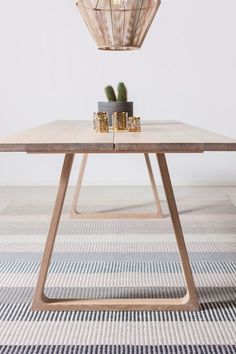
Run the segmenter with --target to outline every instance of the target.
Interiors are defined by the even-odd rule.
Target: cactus
[[[127,101],[127,90],[125,84],[122,82],[121,81],[118,85],[118,96],[117,101]]]
[[[116,95],[112,86],[107,86],[106,88],[105,86],[105,91],[108,101],[116,101]]]
[[[122,82],[121,81],[118,85],[117,89],[118,91],[118,95],[116,99],[116,95],[114,90],[113,87],[109,85],[110,86],[105,87],[105,91],[108,101],[119,101],[126,102],[127,100],[127,89],[124,83]]]

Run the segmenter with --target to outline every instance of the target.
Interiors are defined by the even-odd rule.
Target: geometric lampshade
[[[76,4],[91,34],[97,45],[98,49],[109,50],[126,50],[137,49],[141,47],[147,33],[157,11],[160,5],[160,0],[76,0]]]

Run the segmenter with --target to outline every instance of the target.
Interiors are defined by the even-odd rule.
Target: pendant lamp
[[[129,50],[141,48],[143,42],[160,4],[160,0],[76,0],[76,4],[91,34],[97,45],[98,49],[107,50]]]

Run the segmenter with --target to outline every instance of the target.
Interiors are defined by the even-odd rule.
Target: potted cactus
[[[124,83],[120,82],[118,85],[117,90],[117,96],[112,86],[109,86],[105,87],[105,91],[108,102],[98,102],[98,111],[101,112],[108,112],[109,121],[109,125],[112,125],[112,113],[115,112],[127,112],[129,116],[133,116],[133,102],[131,102],[127,101],[127,89]]]

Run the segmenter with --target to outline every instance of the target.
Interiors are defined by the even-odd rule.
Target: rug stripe
[[[236,346],[234,345],[187,345],[150,345],[146,346],[124,345],[108,345],[102,344],[100,345],[52,345],[42,346],[38,345],[26,346],[25,345],[19,346],[10,345],[8,346],[0,346],[0,353],[3,354],[54,354],[123,354],[236,354]]]
[[[182,269],[179,262],[91,262],[52,262],[49,269],[49,273],[100,273],[120,273],[127,272],[170,273],[181,273]],[[226,274],[231,273],[236,273],[236,262],[192,262],[191,266],[194,273],[222,273]],[[8,262],[0,262],[0,273],[37,273],[40,265],[39,262],[18,262],[10,261]]]
[[[75,243],[79,245],[83,244],[104,243],[112,244],[117,243],[130,244],[134,245],[136,243],[143,243],[145,238],[145,243],[174,243],[174,236],[173,232],[166,234],[158,233],[160,234],[148,234],[148,232],[139,234],[126,234],[125,232],[118,235],[115,235],[107,233],[102,233],[102,242],[100,242],[101,236],[99,233],[99,225],[97,235],[91,234],[84,234],[80,232],[76,234],[70,233],[71,234],[62,233],[57,236],[57,244],[64,243]],[[197,234],[199,235],[184,232],[186,243],[200,244],[204,245],[204,243],[213,243],[214,245],[221,244],[233,243],[234,247],[236,243],[235,241],[236,227],[235,229],[235,233],[227,234],[226,232],[214,234],[215,233],[207,233]],[[44,247],[48,230],[48,229],[43,233],[37,233],[32,230],[32,233],[27,234],[21,233],[17,233],[13,234],[9,233],[2,234],[0,229],[0,246],[5,243],[11,244],[12,243],[40,243]]]
[[[173,230],[170,219],[156,220],[144,220],[140,219],[132,220],[101,220],[80,220],[79,224],[76,220],[62,221],[58,231],[59,234],[89,235],[102,235],[106,234],[119,235],[123,233],[129,235],[139,235],[152,234],[156,235],[163,234],[172,234]],[[195,220],[191,221],[187,221],[183,220],[182,225],[184,233],[197,234],[235,234],[236,230],[236,223],[235,218],[230,222],[221,218],[217,220],[207,222],[203,221],[203,222]],[[38,220],[34,222],[16,221],[6,222],[2,221],[1,224],[0,234],[47,234],[49,223]]]
[[[78,286],[68,288],[64,287],[60,288],[56,287],[45,289],[47,296],[54,298],[58,297],[81,298],[107,298],[111,297],[120,298],[124,298],[131,297],[129,298],[139,297],[149,298],[164,297],[178,297],[182,296],[185,290],[184,288],[168,287],[150,287],[146,288],[142,287],[136,288],[131,287],[127,288],[123,287],[109,288],[92,287],[82,288]],[[233,304],[236,302],[235,287],[198,287],[197,290],[199,297],[199,299],[202,304],[207,303],[220,303],[224,302]],[[0,287],[0,295],[1,303],[25,303],[29,302],[31,303],[34,291],[34,287]]]
[[[72,252],[68,253],[64,253],[53,253],[53,261],[59,262],[62,261],[64,262],[69,261],[75,262],[79,260],[79,261],[84,262],[92,261],[97,262],[101,261],[106,262],[111,262],[118,261],[116,262],[129,261],[138,262],[141,260],[144,262],[154,262],[158,260],[163,262],[170,261],[179,262],[179,253],[139,253],[138,252],[132,253],[133,252],[127,253],[124,252],[120,253],[82,253]],[[210,254],[208,253],[203,253],[199,252],[195,253],[189,253],[190,261],[195,262],[205,261],[206,262],[235,262],[235,254],[232,250],[232,252],[222,253],[215,252]],[[0,252],[0,260],[5,262],[8,261],[24,260],[26,262],[30,262],[38,260],[40,261],[42,257],[42,253],[37,253],[26,252],[20,253]]]
[[[53,273],[49,274],[48,281],[49,287],[58,286],[66,286],[68,287],[78,285],[82,287],[115,287],[119,286],[132,287],[140,287],[144,286],[147,287],[155,285],[153,284],[158,284],[158,286],[174,286],[176,285],[183,286],[184,284],[183,278],[181,273],[159,273],[129,272],[124,273],[119,273],[115,276],[111,273],[92,273],[84,274],[68,273],[64,274],[58,273]],[[235,275],[229,273],[224,275],[216,273],[195,273],[194,278],[197,286],[215,286],[213,287],[222,286],[235,286]],[[13,273],[0,273],[0,286],[12,287],[26,287],[34,285],[37,279],[37,273],[21,273],[17,274]]]
[[[132,312],[128,311],[124,312],[116,311],[115,312],[109,311],[98,312],[94,311],[81,312],[77,311],[71,312],[51,312],[31,311],[31,304],[27,303],[15,304],[0,304],[0,320],[3,321],[79,321],[136,321],[140,322],[147,321],[215,321],[236,321],[236,304],[227,304],[223,303],[218,303],[202,304],[199,312],[161,312],[155,311],[137,312],[139,311]]]
[[[129,345],[132,337],[132,344],[141,345],[154,345],[157,343],[163,345],[167,343],[171,345],[178,344],[184,344],[188,345],[203,344],[212,345],[216,344],[221,345],[225,343],[235,345],[235,323],[231,321],[224,321],[224,325],[222,329],[222,322],[198,321],[170,321],[156,322],[148,320],[141,322],[135,321],[128,321],[124,322],[116,321],[99,321],[99,326],[97,322],[85,321],[32,321],[0,321],[0,327],[2,330],[0,333],[0,344],[5,345],[13,343],[16,345],[29,345],[58,344],[71,345],[79,343],[84,345],[99,344],[112,344],[121,343]],[[11,336],[6,336],[6,333],[11,333]],[[60,335],[64,333],[63,337]]]
[[[104,243],[92,242],[85,242],[81,243],[75,242],[70,242],[64,243],[60,242],[56,242],[54,251],[59,252],[74,253],[72,252],[87,253],[94,253],[96,252],[100,253],[107,252],[117,253],[122,252],[132,253],[134,252],[143,253],[147,252],[151,253],[156,252],[160,253],[175,252],[177,251],[177,244],[173,241],[171,242],[131,242],[108,242]],[[187,247],[189,252],[194,253],[198,252],[211,253],[215,252],[220,253],[228,252],[229,253],[236,251],[236,242],[203,242],[205,243],[197,242],[187,242]],[[1,252],[24,253],[24,252],[39,253],[43,251],[44,246],[43,242],[5,242],[0,244]]]

